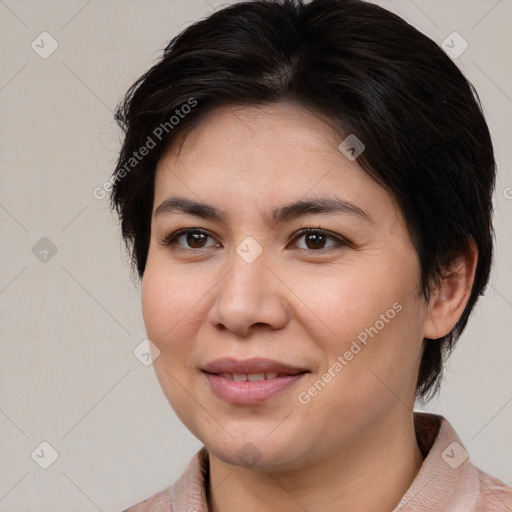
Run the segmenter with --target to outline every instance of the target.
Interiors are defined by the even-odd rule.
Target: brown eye
[[[308,248],[311,249],[320,249],[324,248],[324,245],[326,241],[326,236],[323,234],[311,233],[309,233],[305,235],[305,242]]]
[[[347,245],[345,241],[338,237],[330,234],[324,230],[310,228],[300,231],[294,240],[297,241],[303,238],[304,242],[303,245],[298,247],[301,249],[313,251],[319,251],[337,245]],[[327,245],[326,244],[330,241],[332,242]]]
[[[183,229],[171,235],[162,241],[163,245],[170,246],[176,246],[181,249],[187,249],[191,250],[198,249],[202,249],[212,247],[217,247],[220,245],[205,231],[197,229]],[[208,239],[211,239],[213,243],[207,245]]]
[[[208,236],[203,233],[196,232],[192,232],[184,235],[187,244],[192,248],[202,248]]]

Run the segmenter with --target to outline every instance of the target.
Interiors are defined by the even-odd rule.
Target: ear
[[[468,241],[468,251],[459,257],[455,264],[443,278],[439,286],[432,294],[428,306],[428,311],[423,330],[423,337],[429,339],[438,339],[448,334],[456,324],[463,312],[471,294],[478,258],[478,250],[474,240],[471,236]]]

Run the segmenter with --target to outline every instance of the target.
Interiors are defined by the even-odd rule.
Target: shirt
[[[439,415],[415,412],[413,417],[418,444],[424,456],[424,461],[415,479],[393,512],[512,512],[512,489],[499,480],[488,475],[473,465],[459,438],[447,420]],[[130,508],[123,512],[208,512],[207,495],[207,486],[209,465],[207,449],[203,447],[194,456],[179,479],[171,486]]]

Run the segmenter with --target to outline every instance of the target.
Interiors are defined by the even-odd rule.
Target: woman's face
[[[180,419],[213,455],[228,463],[278,469],[299,468],[357,444],[358,440],[411,414],[428,311],[419,293],[420,271],[417,257],[403,219],[391,196],[338,148],[342,139],[323,122],[296,106],[283,103],[262,107],[224,107],[214,110],[190,132],[180,150],[175,143],[162,157],[157,167],[150,247],[142,285],[143,313],[148,336],[161,352],[153,364],[163,391]]]

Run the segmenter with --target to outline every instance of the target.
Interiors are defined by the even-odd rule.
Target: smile
[[[279,374],[275,372],[269,372],[265,373],[240,374],[224,373],[217,374],[224,378],[229,380],[233,380],[239,382],[247,381],[256,382],[264,380],[270,380],[274,379],[278,377],[283,377],[288,375],[284,373]]]
[[[229,403],[239,405],[253,405],[265,402],[278,393],[288,390],[304,377],[309,371],[303,368],[267,359],[254,358],[241,361],[228,358],[224,358],[212,362],[201,368],[211,390],[217,397]]]
[[[271,378],[265,378],[265,374],[243,374],[239,375],[227,374],[212,374],[204,373],[211,390],[216,396],[229,403],[239,405],[254,405],[263,403],[278,393],[289,389],[302,379],[306,373],[302,373],[294,375],[277,375]]]

